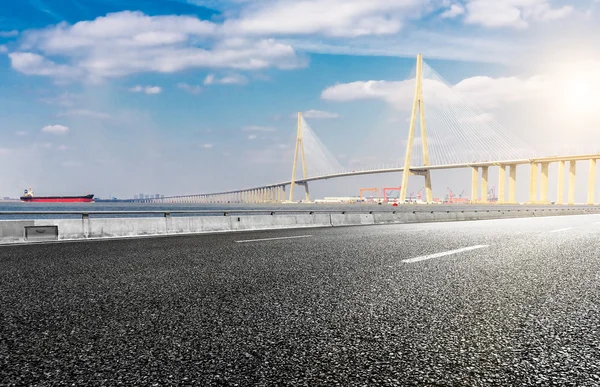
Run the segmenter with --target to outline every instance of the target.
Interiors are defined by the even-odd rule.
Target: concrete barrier
[[[169,235],[178,235],[223,232],[314,227],[328,227],[439,222],[530,217],[538,217],[600,213],[600,207],[580,208],[538,208],[517,210],[498,208],[491,208],[487,210],[471,210],[467,207],[463,210],[447,210],[436,208],[429,211],[401,211],[353,213],[292,213],[268,215],[211,216],[111,218],[96,218],[87,216],[77,219],[0,220],[0,244],[45,241],[55,239],[60,241]],[[52,233],[58,231],[54,239]]]
[[[23,221],[17,220],[15,221],[8,221],[0,222],[0,243],[5,242],[3,243],[18,242],[23,241],[25,237],[25,226],[34,226],[34,221]]]
[[[371,225],[375,224],[374,215],[367,213],[363,214],[353,213],[348,213],[344,214],[330,214],[331,220],[331,226],[338,226],[363,225]]]

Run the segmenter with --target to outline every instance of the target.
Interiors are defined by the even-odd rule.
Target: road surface
[[[600,215],[589,215],[465,222],[269,231],[229,234],[0,247],[0,385],[214,385],[219,386],[270,385],[472,385],[599,385],[600,375]]]

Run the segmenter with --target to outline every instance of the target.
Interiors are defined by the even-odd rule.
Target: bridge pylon
[[[303,173],[303,178],[306,179],[307,175],[306,163],[302,129],[302,113],[298,112],[297,134],[295,150],[290,188],[289,202],[293,200],[294,189],[295,185],[303,185],[305,188],[306,201],[310,201],[310,196],[308,186],[308,182],[305,181],[300,184],[296,183],[296,174],[298,155],[299,151],[301,152],[301,156]]]
[[[406,195],[408,187],[408,178],[411,174],[410,167],[417,115],[418,112],[420,122],[423,153],[423,166],[429,165],[429,155],[426,132],[426,121],[425,117],[422,81],[423,77],[422,54],[418,54],[417,58],[416,73],[416,80],[415,93],[411,117],[405,157],[404,167],[401,187],[400,202],[404,203],[406,199]],[[424,175],[425,179],[426,197],[427,202],[430,203],[433,201],[430,170],[426,170],[418,175]]]

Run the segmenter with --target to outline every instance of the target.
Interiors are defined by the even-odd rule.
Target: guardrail
[[[547,207],[533,206],[527,207],[466,206],[462,207],[442,207],[417,209],[410,207],[395,207],[391,209],[341,209],[337,210],[301,209],[177,210],[105,211],[0,211],[0,244],[117,238],[168,235],[185,235],[205,233],[283,229],[310,227],[332,227],[349,226],[478,220],[584,214],[600,214],[600,206]]]
[[[120,215],[139,216],[143,215],[156,216],[168,218],[174,215],[208,215],[219,216],[242,215],[271,215],[304,214],[310,215],[317,214],[400,214],[438,213],[466,212],[509,212],[552,211],[579,210],[583,209],[600,210],[600,206],[579,205],[571,206],[530,206],[526,207],[514,205],[503,206],[491,205],[486,206],[480,205],[462,207],[454,206],[450,208],[438,207],[428,209],[424,208],[420,209],[397,207],[393,209],[364,209],[342,210],[319,210],[313,209],[309,210],[295,209],[279,210],[271,209],[257,209],[247,210],[241,209],[221,210],[143,210],[125,211],[121,210],[109,211],[83,211],[79,210],[65,211],[0,211],[0,216],[34,216],[38,215],[47,216],[58,216],[63,215],[80,216],[83,220],[92,217],[104,217],[110,215]]]
[[[210,215],[219,216],[242,215],[267,215],[306,214],[310,215],[317,214],[363,214],[386,213],[393,214],[411,211],[385,210],[298,210],[237,210],[233,209],[231,210],[150,210],[128,211],[30,211],[0,211],[0,216],[39,215],[76,215],[80,216],[84,219],[94,216],[113,215],[156,215],[166,217],[173,215]],[[413,213],[420,212],[431,212],[429,211],[412,211]]]

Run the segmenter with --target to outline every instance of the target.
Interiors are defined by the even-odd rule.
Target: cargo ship
[[[24,195],[20,197],[21,202],[32,202],[55,203],[89,203],[94,202],[94,195],[90,194],[79,196],[43,196],[35,197],[32,189],[31,188],[24,190]]]

